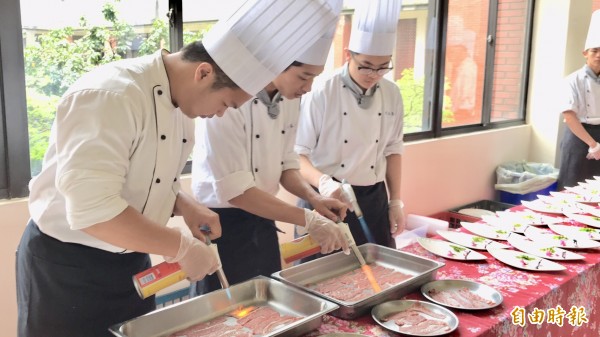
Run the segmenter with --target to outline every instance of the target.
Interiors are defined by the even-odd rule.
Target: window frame
[[[29,196],[28,183],[31,178],[30,169],[25,76],[20,6],[20,0],[5,0],[0,3],[0,159],[0,199],[7,199]],[[429,96],[423,116],[423,125],[431,125],[431,130],[408,133],[404,135],[406,142],[424,139],[429,139],[507,127],[525,124],[528,93],[528,78],[531,68],[530,55],[532,43],[532,29],[534,16],[535,0],[526,0],[528,8],[523,57],[522,95],[519,104],[520,117],[514,120],[491,122],[491,105],[495,49],[495,43],[488,43],[486,54],[482,111],[482,122],[478,124],[442,128],[443,84],[440,77],[444,72],[444,64],[446,37],[445,25],[447,21],[449,0],[430,0],[429,5],[429,18],[433,31],[432,51],[426,50],[427,72],[431,77],[426,86],[426,92],[435,93]],[[182,0],[168,0],[169,16],[170,50],[178,50],[183,47],[183,33]],[[495,39],[499,0],[490,0],[488,34]],[[191,173],[191,162],[188,162],[182,173]]]

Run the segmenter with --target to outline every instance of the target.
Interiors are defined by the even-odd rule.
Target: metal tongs
[[[201,225],[200,229],[205,235],[205,241],[206,245],[210,247],[213,251],[217,257],[219,265],[219,267],[216,272],[218,278],[220,282],[223,289],[229,288],[229,283],[224,273],[218,250],[217,244],[212,243],[209,236],[210,232],[210,228],[206,225]]]

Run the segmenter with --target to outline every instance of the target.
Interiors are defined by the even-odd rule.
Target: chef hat
[[[354,15],[351,35],[348,49],[354,52],[370,55],[381,56],[392,55],[395,47],[396,33],[401,6],[401,0],[362,0],[357,2],[357,6]]]
[[[600,47],[600,10],[597,10],[592,13],[590,24],[588,29],[587,38],[585,44],[584,50],[587,50],[591,48],[596,48]]]
[[[330,4],[323,0],[302,0],[288,1],[266,0],[248,0],[240,8],[227,18],[221,20],[203,37],[203,43],[207,51],[216,63],[238,86],[249,94],[254,95],[260,91],[294,61],[303,52],[317,40],[338,18],[339,10],[335,12]]]
[[[296,60],[297,61],[307,64],[320,66],[325,65],[337,26],[338,21],[334,20],[331,24],[327,31],[311,46],[300,55]],[[335,13],[339,13],[341,11],[343,0],[325,0],[329,4]]]

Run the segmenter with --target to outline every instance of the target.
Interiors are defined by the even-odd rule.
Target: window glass
[[[521,104],[523,94],[524,54],[526,42],[527,8],[527,3],[510,0],[499,0],[495,41],[495,50],[491,110],[491,121],[494,122],[514,119],[522,117],[523,110]]]
[[[482,123],[482,103],[484,84],[484,68],[486,57],[488,21],[489,6],[488,1],[470,0],[464,1],[449,1],[448,10],[448,17],[446,35],[446,51],[444,61],[444,80],[443,84],[444,90],[443,105],[444,117],[442,121],[442,127],[458,126]]]
[[[161,48],[169,48],[169,37],[167,11],[168,0],[119,0],[21,0],[21,16],[25,64],[27,107],[29,126],[30,159],[32,175],[39,173],[43,156],[46,150],[51,126],[55,113],[56,104],[61,96],[72,83],[84,73],[99,65],[121,59],[150,54]]]

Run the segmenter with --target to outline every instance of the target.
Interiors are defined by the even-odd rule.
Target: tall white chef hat
[[[352,51],[363,54],[381,56],[392,55],[395,47],[396,33],[401,6],[401,0],[359,0],[354,13],[351,35],[348,48]]]
[[[296,60],[297,61],[307,64],[320,66],[325,65],[337,26],[338,20],[335,20],[330,26],[328,30],[311,46],[302,53]],[[338,13],[341,11],[343,0],[326,0],[330,5],[334,12]]]
[[[203,43],[207,51],[222,70],[242,89],[251,95],[255,95],[276,77],[323,34],[338,17],[339,11],[335,12],[331,5],[324,0],[302,0],[288,1],[266,0],[248,0],[228,18],[220,20],[203,38]]]
[[[600,47],[600,10],[595,10],[592,14],[584,49],[585,50],[592,48],[596,48]]]

